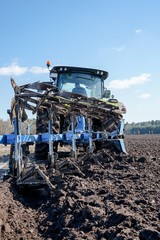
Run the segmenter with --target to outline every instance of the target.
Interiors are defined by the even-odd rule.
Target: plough
[[[54,187],[49,178],[53,176],[57,169],[61,169],[65,165],[72,165],[79,174],[83,175],[76,162],[80,155],[78,150],[83,149],[83,153],[87,153],[92,154],[103,148],[109,149],[114,152],[119,153],[126,153],[123,139],[124,135],[123,131],[124,127],[124,122],[123,115],[126,111],[124,105],[116,99],[107,96],[108,92],[104,87],[104,81],[107,77],[108,73],[100,70],[72,67],[58,67],[53,67],[50,71],[51,82],[36,82],[18,86],[12,78],[11,83],[14,90],[14,96],[11,104],[11,108],[8,112],[11,120],[14,126],[14,132],[11,134],[5,134],[0,136],[0,143],[6,145],[11,145],[10,161],[9,163],[10,173],[16,178],[17,185],[41,186],[47,184],[52,190]],[[22,123],[26,121],[27,117],[27,109],[37,116],[36,123],[36,134],[31,134],[28,127],[28,134],[22,134]],[[70,147],[70,158],[67,157],[60,162],[60,158],[58,148],[66,145]],[[35,159],[30,162],[29,155],[29,147],[34,144],[35,146]],[[78,88],[73,91],[72,88],[78,83]],[[85,92],[81,91],[85,88]]]

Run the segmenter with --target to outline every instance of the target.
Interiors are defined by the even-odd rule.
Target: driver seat
[[[81,87],[80,85],[76,85],[75,88],[72,89],[72,93],[74,93],[82,95],[86,97],[87,97],[87,93],[85,89],[86,88]]]

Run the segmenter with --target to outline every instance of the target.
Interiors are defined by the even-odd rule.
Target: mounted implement
[[[50,82],[36,82],[19,86],[11,78],[11,83],[15,93],[12,101],[10,113],[10,118],[14,125],[14,133],[1,136],[0,143],[5,144],[11,144],[10,166],[10,170],[13,175],[17,177],[17,184],[22,185],[29,185],[36,186],[46,184],[53,189],[54,187],[50,180],[57,170],[64,173],[68,173],[69,169],[73,169],[79,174],[84,175],[77,163],[78,159],[87,153],[92,154],[103,148],[108,149],[114,153],[126,153],[123,140],[124,136],[123,132],[124,126],[124,122],[123,115],[126,111],[124,105],[116,99],[110,96],[110,91],[104,88],[104,82],[108,76],[108,72],[96,69],[62,66],[55,66],[50,71]],[[22,134],[22,124],[27,118],[26,110],[30,110],[34,114],[36,114],[36,134],[32,135],[29,131],[27,134]],[[35,158],[32,162],[28,158],[29,148],[31,144],[35,144]],[[62,157],[58,148],[68,147],[70,154]]]

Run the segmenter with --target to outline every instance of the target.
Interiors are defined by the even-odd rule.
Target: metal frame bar
[[[111,133],[107,132],[104,135],[104,132],[95,132],[75,133],[71,132],[59,134],[46,133],[42,133],[35,135],[31,135],[25,134],[17,135],[16,133],[12,134],[10,134],[0,135],[0,144],[8,145],[13,144],[17,145],[19,143],[23,144],[22,143],[41,142],[47,142],[62,141],[69,144],[73,141],[79,140],[82,142],[88,142],[91,148],[93,142],[96,141],[103,141],[101,140],[111,141],[115,140],[114,137],[119,136],[118,131],[116,130]],[[72,146],[73,149],[76,149],[75,146]],[[94,135],[94,138],[92,138],[92,135]],[[116,141],[118,139],[117,137]]]

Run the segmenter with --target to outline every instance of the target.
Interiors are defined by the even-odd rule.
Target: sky
[[[14,78],[15,82],[19,85],[37,81],[49,81],[49,73],[46,67],[46,61],[50,59],[52,66],[59,65],[74,66],[94,68],[104,70],[109,72],[109,76],[105,83],[105,85],[119,101],[123,102],[127,108],[127,112],[124,116],[125,122],[138,122],[154,120],[160,120],[160,110],[158,106],[160,102],[159,84],[160,76],[160,0],[57,0],[4,0],[0,0],[0,80],[0,118],[5,120],[9,117],[6,110],[10,108],[10,103],[14,93],[10,83],[10,77]]]

